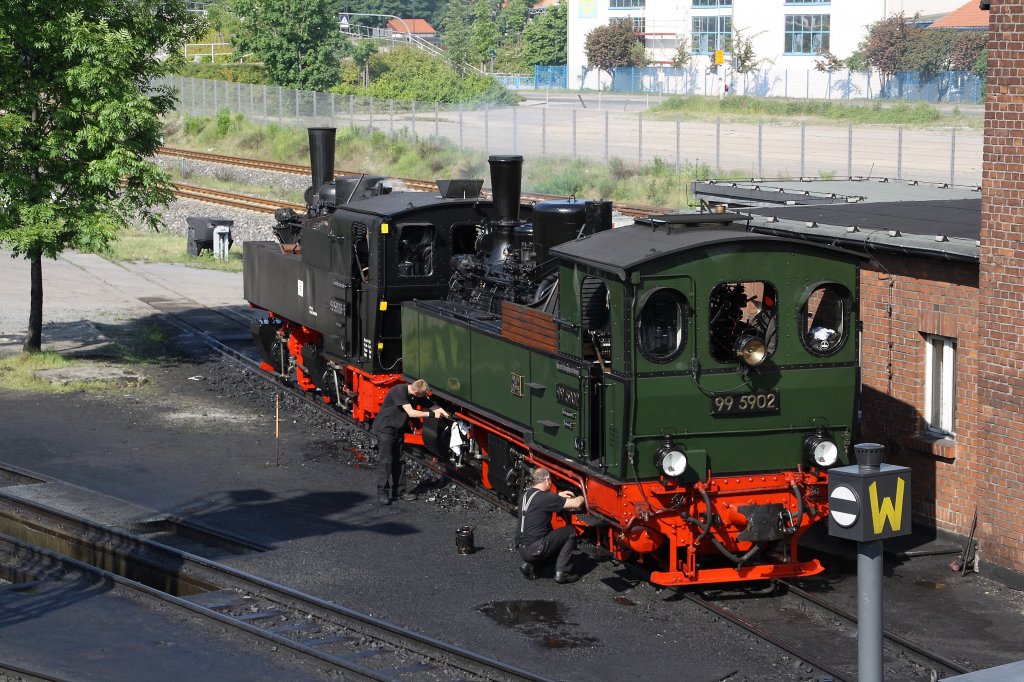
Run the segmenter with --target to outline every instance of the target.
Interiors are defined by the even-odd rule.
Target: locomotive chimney
[[[334,172],[336,128],[309,128],[308,133],[311,165],[312,189],[314,198],[322,185],[334,179]]]
[[[492,199],[497,215],[497,222],[508,225],[519,222],[523,157],[519,155],[491,155],[489,159],[491,178]]]

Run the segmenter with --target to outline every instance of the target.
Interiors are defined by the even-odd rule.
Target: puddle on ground
[[[492,602],[479,607],[480,611],[500,625],[513,629],[546,648],[553,649],[588,647],[598,643],[597,639],[583,635],[578,632],[578,624],[565,621],[568,609],[558,602],[547,600],[517,600]]]
[[[936,590],[948,587],[948,583],[940,581],[936,581],[921,579],[915,579],[912,583],[916,586]]]

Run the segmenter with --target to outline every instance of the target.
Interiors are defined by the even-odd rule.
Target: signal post
[[[874,442],[854,445],[858,465],[832,469],[829,473],[829,535],[858,542],[857,578],[858,584],[858,679],[862,682],[881,682],[883,678],[882,642],[883,622],[882,605],[883,539],[911,534],[910,487],[911,473],[909,467],[881,464],[884,447]]]

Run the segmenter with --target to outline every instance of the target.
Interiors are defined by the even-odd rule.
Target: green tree
[[[609,24],[597,27],[588,33],[585,39],[585,51],[589,67],[599,69],[614,77],[614,69],[620,67],[630,67],[639,65],[637,48],[638,44],[631,19],[627,18],[613,21]]]
[[[935,80],[938,88],[938,98],[942,100],[949,87],[948,73],[951,68],[956,32],[951,29],[926,29],[918,27],[910,27],[908,46],[904,67],[908,70],[916,72],[922,81]]]
[[[528,23],[528,12],[532,3],[527,0],[507,0],[499,13],[499,21],[503,42],[521,42],[525,30]]]
[[[958,31],[955,36],[951,56],[951,68],[960,71],[973,71],[979,60],[983,58],[987,48],[988,35],[987,31]]]
[[[156,228],[160,220],[151,207],[168,202],[171,196],[166,175],[146,159],[160,146],[161,123],[159,116],[173,109],[175,98],[169,87],[153,85],[153,79],[167,73],[167,65],[156,57],[178,52],[183,44],[202,34],[198,20],[186,11],[183,0],[79,0],[73,3],[25,0],[0,6],[0,163],[0,243],[30,261],[31,290],[29,324],[24,351],[40,351],[43,301],[42,258],[54,258],[67,248],[101,248],[117,237],[115,233],[137,219]]]
[[[410,46],[401,46],[394,49],[379,53],[372,58],[370,68],[374,75],[373,83],[364,93],[379,99],[392,99],[445,102],[484,102],[510,104],[516,101],[516,96],[505,89],[492,77],[470,72],[464,75],[457,74],[450,63]]]
[[[818,52],[818,56],[814,63],[814,70],[828,74],[828,97],[831,98],[831,91],[833,76],[835,72],[842,70],[847,67],[846,62],[828,50]]]
[[[689,47],[689,39],[685,36],[680,36],[676,51],[671,62],[673,67],[678,68],[685,68],[692,62],[693,55]]]
[[[339,82],[341,59],[352,47],[339,32],[336,14],[332,11],[330,0],[224,0],[215,6],[218,10],[214,20],[221,21],[230,32],[232,42],[239,54],[253,54],[264,63],[271,82],[278,85],[303,89],[325,91]]]
[[[731,35],[725,40],[724,51],[731,54],[730,61],[734,72],[738,74],[746,74],[756,71],[766,60],[757,56],[753,46],[753,40],[757,35],[748,37],[739,29],[734,29]]]
[[[362,83],[363,87],[368,87],[370,83],[369,63],[372,57],[378,52],[377,45],[371,40],[359,40],[355,45],[352,51],[352,57],[356,64],[359,68],[362,76]]]
[[[527,24],[523,33],[523,56],[527,64],[532,66],[541,65],[563,65],[567,63],[567,12],[565,4],[559,4],[551,7]]]
[[[471,41],[474,60],[482,65],[489,59],[492,52],[496,50],[500,36],[500,31],[496,20],[492,0],[476,0],[473,12],[474,17],[471,29]]]
[[[448,61],[456,72],[464,75],[468,66],[473,59],[472,42],[470,27],[470,15],[467,0],[449,0],[441,23],[442,33],[442,41],[447,51]]]
[[[906,18],[902,12],[869,25],[867,34],[862,50],[866,64],[879,72],[884,80],[888,80],[906,68],[911,32]]]

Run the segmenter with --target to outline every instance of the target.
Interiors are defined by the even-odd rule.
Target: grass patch
[[[102,392],[111,389],[122,391],[126,390],[125,386],[113,386],[105,382],[77,382],[64,385],[53,384],[48,381],[35,377],[35,371],[66,368],[87,365],[84,361],[71,360],[57,353],[45,351],[36,353],[22,353],[15,355],[0,357],[0,390],[60,394],[76,392],[85,390]]]
[[[114,262],[127,261],[149,263],[178,263],[200,268],[232,272],[242,272],[242,257],[240,245],[233,246],[226,261],[217,260],[210,251],[195,257],[188,255],[185,236],[139,229],[130,229],[119,233],[119,238],[98,254]]]
[[[976,116],[964,116],[957,107],[947,114],[927,103],[888,102],[876,101],[865,105],[836,102],[831,100],[790,100],[779,98],[759,98],[736,96],[723,99],[698,96],[673,96],[651,109],[648,115],[659,118],[706,119],[720,117],[742,122],[797,120],[810,120],[820,123],[843,124],[847,123],[922,126],[980,126],[983,120]]]

